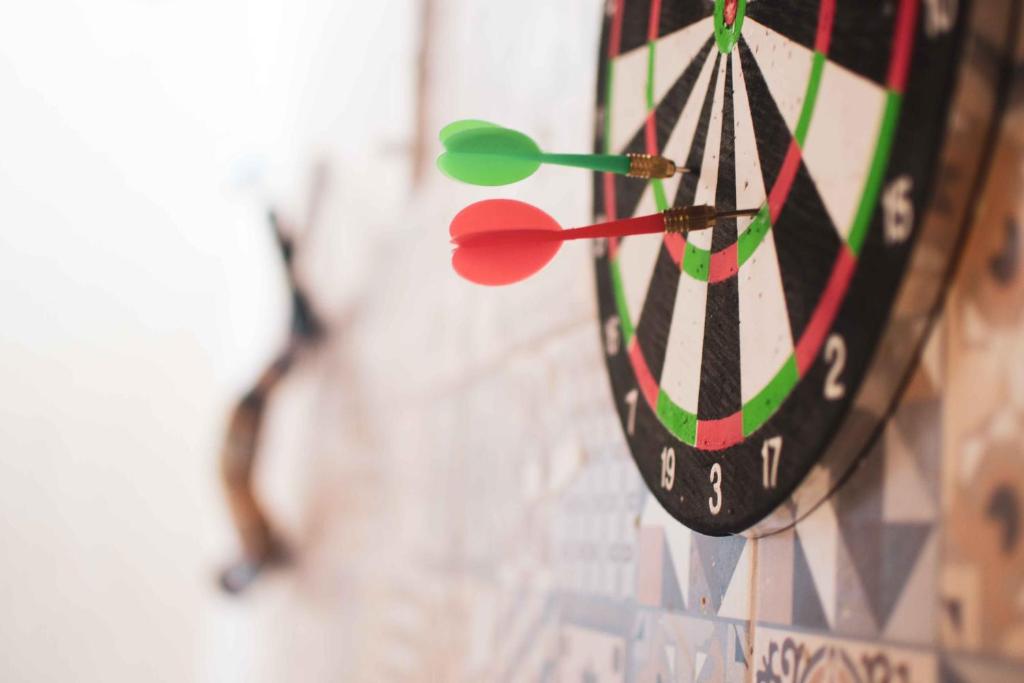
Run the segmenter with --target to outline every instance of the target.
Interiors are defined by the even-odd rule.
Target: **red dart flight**
[[[659,233],[666,229],[666,214],[657,214],[584,227],[565,230],[547,213],[527,203],[506,199],[493,199],[475,203],[460,211],[451,222],[450,233],[455,249],[452,256],[453,267],[460,276],[475,283],[485,285],[506,285],[525,279],[545,266],[555,255],[565,240]]]

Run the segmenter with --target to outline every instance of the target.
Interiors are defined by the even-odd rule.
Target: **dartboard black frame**
[[[748,13],[811,49],[885,85],[887,96],[885,114],[855,225],[829,265],[823,287],[801,297],[814,303],[794,337],[795,377],[788,392],[759,419],[744,421],[744,405],[725,420],[673,413],[659,384],[658,369],[672,349],[665,346],[677,279],[703,276],[709,287],[707,316],[722,328],[738,323],[735,311],[712,302],[711,287],[724,289],[727,302],[743,258],[735,224],[726,228],[705,255],[667,241],[661,249],[638,321],[629,320],[616,270],[616,242],[598,244],[595,253],[598,304],[612,392],[630,450],[650,490],[673,516],[691,528],[707,534],[764,533],[786,526],[821,501],[866,448],[890,408],[923,339],[954,258],[967,207],[970,184],[977,175],[996,103],[977,94],[995,92],[998,69],[976,44],[975,34],[1008,12],[1012,2],[961,3],[955,21],[941,35],[929,30],[919,0],[895,0],[891,16],[871,18],[842,0],[791,3],[789,20],[771,16],[770,4]],[[732,59],[731,48],[750,57],[740,32],[722,37],[721,3],[612,0],[602,34],[595,151],[660,153],[682,105],[677,98],[694,82],[696,66],[680,63],[678,81],[659,103],[646,87],[648,115],[622,150],[609,147],[611,93],[616,84],[612,61],[627,50],[653,50],[659,37],[712,15],[717,30],[700,54],[719,49],[717,59]],[[815,207],[814,184],[799,154],[808,125],[803,115],[796,131],[759,130],[759,152],[783,159],[764,187],[773,187],[758,219],[777,234],[789,232],[790,248],[800,250],[795,234],[812,235],[829,216]],[[598,221],[634,214],[643,191],[653,190],[660,206],[692,202],[696,179],[684,177],[673,200],[635,179],[595,173],[594,212]],[[885,236],[880,196],[885,189],[909,182],[913,218],[909,237],[895,244]],[[833,334],[843,340],[843,395],[828,399],[822,395],[836,358],[823,352]],[[867,27],[881,36],[889,54],[882,61],[876,48],[859,61],[856,49]],[[715,345],[714,362],[735,368],[737,352],[727,335]],[[811,272],[822,268],[811,250],[789,261]],[[969,115],[978,126],[951,136],[948,122]],[[780,436],[785,457],[774,456],[766,443]],[[712,386],[732,390],[728,371]],[[719,208],[734,208],[727,193],[716,198]],[[780,177],[789,174],[787,193],[777,192]],[[684,164],[700,167],[700,148]],[[666,477],[666,461],[673,462],[671,478]],[[819,464],[817,476],[807,476]]]

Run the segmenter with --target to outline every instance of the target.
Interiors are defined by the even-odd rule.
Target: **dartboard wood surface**
[[[795,522],[797,503],[804,513],[830,492],[807,474],[818,464],[837,482],[882,425],[915,358],[948,277],[995,110],[993,60],[977,47],[973,27],[1007,18],[1009,3],[852,2],[848,0],[804,0],[793,2],[614,0],[607,8],[598,78],[596,152],[661,154],[693,170],[691,174],[647,182],[595,173],[595,217],[604,221],[692,204],[712,204],[723,210],[760,207],[756,218],[721,220],[712,230],[679,235],[629,237],[600,243],[594,254],[601,327],[614,398],[632,454],[650,490],[675,518],[703,534],[764,533]],[[951,122],[967,118],[973,126],[954,130]],[[792,509],[763,520],[786,503]]]

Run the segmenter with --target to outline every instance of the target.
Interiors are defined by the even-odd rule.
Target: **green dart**
[[[544,163],[575,167],[645,179],[670,177],[677,173],[687,173],[688,169],[680,168],[672,161],[658,155],[638,154],[615,155],[605,154],[559,154],[545,153],[528,135],[486,121],[467,119],[451,123],[440,130],[439,137],[446,151],[437,158],[438,167],[449,177],[471,184],[490,186],[510,184],[529,177]]]

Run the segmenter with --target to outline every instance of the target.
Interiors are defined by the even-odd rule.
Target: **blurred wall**
[[[286,321],[285,290],[264,214],[270,202],[300,220],[312,162],[329,156],[337,192],[326,218],[350,217],[329,247],[353,261],[333,278],[332,301],[342,306],[360,275],[359,249],[364,237],[403,205],[411,115],[412,2],[171,2],[46,0],[0,6],[0,278],[0,549],[0,679],[41,681],[189,680],[197,676],[213,627],[208,617],[215,568],[232,554],[214,461],[228,404],[257,371],[281,339]]]

